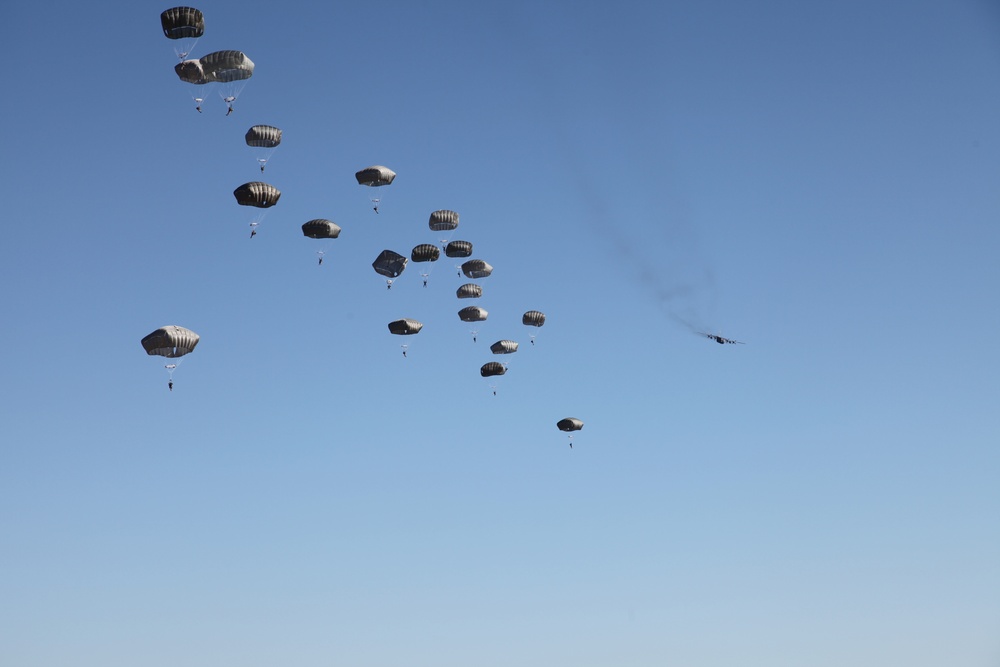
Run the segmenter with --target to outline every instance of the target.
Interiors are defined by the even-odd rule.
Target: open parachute
[[[245,141],[248,146],[258,149],[257,161],[260,167],[260,171],[263,173],[267,163],[277,146],[281,144],[282,130],[276,127],[268,125],[254,125],[245,133]]]
[[[175,52],[179,59],[184,60],[193,48],[199,37],[203,36],[205,27],[203,14],[200,10],[190,7],[175,7],[162,12],[160,18],[164,36],[171,40],[175,40],[179,43],[175,48]]]
[[[141,339],[141,345],[148,355],[164,357],[175,361],[164,366],[168,372],[168,387],[172,392],[173,386],[173,373],[180,362],[180,358],[192,352],[200,341],[200,336],[191,330],[175,325],[166,325],[155,330]]]

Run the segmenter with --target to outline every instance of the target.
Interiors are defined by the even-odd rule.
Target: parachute
[[[466,298],[478,298],[482,296],[483,291],[481,286],[473,283],[468,283],[459,287],[456,292],[457,297],[461,299]]]
[[[480,372],[482,377],[503,376],[506,372],[506,367],[502,364],[498,362],[488,362],[481,367]]]
[[[411,256],[411,260],[415,262],[432,262],[437,261],[440,255],[440,251],[438,247],[432,244],[419,244],[412,249]]]
[[[471,256],[472,252],[472,244],[467,241],[456,240],[448,243],[445,249],[446,256],[452,258],[463,258]]]
[[[324,219],[315,219],[307,222],[302,225],[303,234],[307,237],[315,239],[337,239],[341,231],[340,227],[331,221]]]
[[[511,354],[517,352],[518,348],[518,343],[514,341],[505,339],[496,342],[490,346],[491,352],[494,354]]]
[[[356,172],[356,177],[358,184],[373,187],[388,185],[392,183],[396,175],[391,169],[380,165],[375,165]]]
[[[226,50],[212,53],[200,58],[201,67],[208,82],[217,82],[221,84],[220,95],[229,107],[228,116],[234,110],[232,105],[244,88],[248,80],[252,77],[255,65],[242,51]]]
[[[275,205],[282,194],[272,185],[258,181],[245,183],[237,188],[233,194],[240,205],[254,207],[260,209],[266,209]],[[256,235],[257,229],[264,217],[265,211],[261,210],[250,221],[251,232],[250,239]]]
[[[390,333],[398,335],[411,335],[419,333],[423,325],[422,323],[413,319],[405,318],[388,323],[388,326]]]
[[[156,355],[171,358],[177,358],[185,355],[193,351],[200,340],[200,336],[191,330],[175,325],[168,325],[159,328],[142,338],[141,343],[148,355]]]
[[[478,306],[470,306],[461,309],[458,313],[461,320],[465,322],[472,322],[485,321],[488,316],[488,311]]]
[[[484,278],[491,275],[493,267],[483,260],[476,260],[470,260],[462,264],[461,269],[465,276],[472,279]]]
[[[141,345],[149,356],[159,356],[178,360],[164,366],[168,373],[168,387],[172,392],[173,386],[173,373],[179,364],[182,357],[193,351],[200,340],[200,336],[191,330],[175,325],[168,325],[157,329],[141,339]]]
[[[237,201],[240,205],[249,206],[265,209],[275,205],[280,197],[281,193],[278,189],[271,185],[266,183],[257,181],[245,183],[234,190],[234,195]]]
[[[432,231],[452,231],[457,228],[459,221],[459,215],[457,212],[448,210],[439,210],[430,214],[429,226]]]
[[[380,165],[375,165],[356,172],[355,176],[359,184],[371,187],[376,187],[388,185],[392,183],[396,175],[391,169]],[[381,196],[373,196],[369,198],[373,205],[374,211],[378,214],[381,200]]]
[[[178,76],[182,81],[196,85],[203,85],[211,82],[204,70],[199,60],[185,60],[175,65],[174,69]]]
[[[161,12],[161,24],[165,37],[172,40],[178,40],[179,44],[175,48],[175,52],[179,59],[183,60],[190,52],[199,38],[204,35],[204,18],[202,12],[197,9],[189,7],[175,7]]]
[[[399,276],[404,270],[408,261],[406,257],[399,254],[393,251],[387,249],[382,251],[372,264],[373,269],[379,274],[387,278],[387,288],[391,289],[393,279]]]
[[[529,326],[542,327],[545,322],[545,316],[542,312],[535,310],[531,310],[524,313],[522,317],[522,324]]]
[[[576,418],[565,418],[557,422],[557,427],[562,431],[567,432],[578,431],[582,429],[584,425],[582,421]]]
[[[267,125],[255,125],[248,130],[245,136],[245,141],[248,146],[260,149],[257,159],[262,174],[268,161],[276,148],[281,142],[282,132],[279,128]]]
[[[189,7],[176,7],[161,12],[161,23],[164,33],[167,38],[175,40],[201,37],[204,33],[204,17],[200,10]]]

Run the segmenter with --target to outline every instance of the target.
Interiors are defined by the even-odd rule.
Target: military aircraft
[[[744,342],[738,341],[725,338],[720,335],[702,332],[698,332],[699,335],[703,335],[710,339],[711,339],[720,344],[745,344]]]

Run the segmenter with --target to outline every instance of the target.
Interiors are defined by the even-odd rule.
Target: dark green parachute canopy
[[[473,322],[484,321],[487,319],[488,313],[485,309],[477,306],[470,306],[460,310],[458,314],[461,320],[467,322]]]
[[[276,147],[281,143],[282,132],[279,128],[267,125],[255,125],[248,130],[245,136],[246,145],[253,147],[270,148]]]
[[[382,251],[372,264],[375,271],[381,275],[390,278],[398,277],[404,270],[407,263],[407,258],[393,251],[387,249]]]
[[[473,283],[468,283],[458,287],[456,294],[458,298],[478,298],[482,296],[483,291],[481,286]]]
[[[209,84],[212,80],[205,74],[200,60],[186,60],[175,65],[175,71],[181,80],[185,82],[197,85]]]
[[[557,422],[557,427],[562,431],[568,432],[581,430],[585,424],[582,421],[576,418],[565,418]]]
[[[480,372],[482,377],[498,376],[506,374],[506,369],[503,364],[496,362],[488,362],[481,367]]]
[[[423,324],[415,319],[404,318],[389,323],[388,326],[390,333],[400,335],[410,335],[417,334],[422,328]]]
[[[448,210],[439,210],[431,213],[429,221],[429,226],[432,231],[450,231],[456,229],[459,223],[459,215],[457,212]]]
[[[522,317],[522,324],[530,326],[540,327],[544,325],[545,321],[545,316],[542,312],[535,310],[531,310],[524,313]]]
[[[356,172],[356,178],[359,184],[369,186],[381,186],[388,185],[392,183],[396,175],[392,170],[384,166],[379,165],[375,165]]]
[[[440,250],[436,245],[430,244],[419,244],[412,249],[411,256],[412,261],[417,262],[433,262],[438,260],[440,255]]]
[[[324,219],[315,219],[307,222],[302,225],[303,234],[307,237],[315,239],[337,239],[341,231],[340,227],[331,221]]]
[[[496,342],[490,346],[491,352],[494,354],[510,354],[516,352],[518,349],[518,343],[514,341],[505,339]]]
[[[472,252],[472,246],[471,242],[459,240],[448,242],[445,251],[446,256],[454,258],[462,258],[471,256]]]
[[[483,260],[474,259],[476,260],[470,260],[462,264],[462,271],[466,277],[473,279],[483,278],[491,275],[493,267]]]
[[[200,58],[201,65],[207,79],[216,82],[230,82],[248,79],[252,76],[254,69],[254,64],[242,51],[226,50],[212,53]]]
[[[280,197],[281,193],[278,189],[271,185],[266,183],[257,181],[245,183],[234,190],[234,195],[238,203],[245,206],[253,206],[259,208],[268,208],[275,205]]]
[[[141,345],[149,355],[157,355],[170,358],[180,357],[192,352],[200,340],[200,336],[191,330],[175,325],[167,325],[156,330],[141,339]]]
[[[204,33],[204,18],[202,12],[197,9],[189,7],[176,7],[161,12],[161,24],[165,36],[170,39],[200,38]]]

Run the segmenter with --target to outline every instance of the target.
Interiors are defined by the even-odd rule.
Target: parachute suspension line
[[[181,43],[174,47],[174,51],[179,61],[184,62],[194,50],[199,39],[194,37],[192,42],[190,37],[186,40],[181,40]]]

